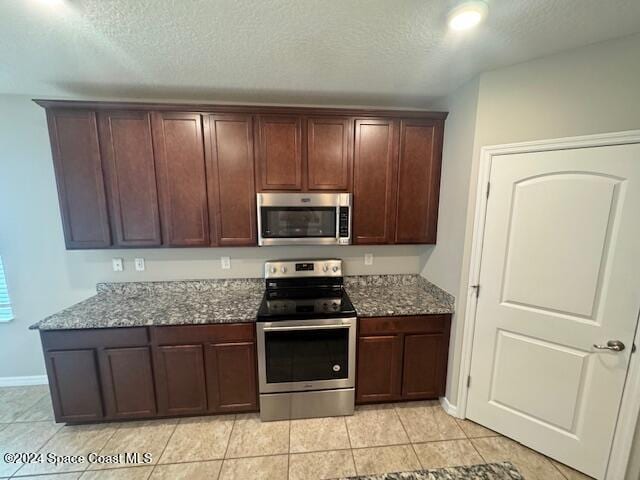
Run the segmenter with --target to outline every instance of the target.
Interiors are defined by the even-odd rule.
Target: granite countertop
[[[345,277],[345,287],[359,317],[394,316],[454,313],[454,297],[419,275],[408,275],[377,275]]]
[[[97,284],[97,294],[60,312],[50,316],[31,326],[30,329],[51,330],[176,325],[254,322],[264,293],[264,279],[233,279],[229,280],[210,280],[155,282],[106,283]],[[453,313],[454,297],[418,275],[372,275],[345,277],[345,287],[360,317]]]
[[[97,285],[97,294],[60,312],[50,316],[30,327],[30,329],[50,330],[147,326],[251,322],[255,322],[258,309],[264,293],[264,281],[260,279],[240,279],[236,280],[218,280],[155,282],[108,283]]]
[[[338,479],[341,480],[524,480],[524,478],[513,464],[509,462],[503,462],[501,463],[494,463],[432,469],[406,472],[388,473],[369,475],[364,475]]]

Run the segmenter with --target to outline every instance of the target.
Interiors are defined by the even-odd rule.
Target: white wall
[[[456,204],[457,210],[448,211],[448,215],[466,217],[466,222],[460,285],[451,291],[457,298],[457,310],[460,314],[465,309],[471,243],[480,150],[482,146],[551,138],[636,129],[640,129],[640,34],[593,45],[482,74],[480,78],[473,155],[467,158],[468,164],[458,168],[470,172],[466,205]],[[460,366],[456,364],[451,372],[452,382],[448,395],[450,402],[457,403],[457,374]],[[449,153],[443,158],[443,166],[452,160]],[[453,356],[460,348],[460,337],[453,349]]]
[[[422,265],[421,274],[449,292],[457,292],[461,279],[466,223],[467,198],[470,178],[470,165],[473,154],[473,145],[476,121],[479,81],[474,79],[449,96],[440,108],[449,112],[446,122],[444,142],[439,211],[437,244],[432,248],[426,249],[422,257]],[[451,347],[457,345],[462,332],[463,323],[458,320],[463,317],[456,313],[452,319]],[[453,372],[460,361],[460,349],[452,348],[449,358],[449,371]],[[453,386],[448,384],[458,377],[450,375],[448,379],[447,392],[452,391]]]
[[[469,164],[458,167],[471,173],[466,207],[456,204],[456,210],[449,210],[448,215],[466,217],[464,248],[459,288],[450,291],[457,297],[457,311],[461,314],[465,308],[477,182],[480,147],[489,145],[636,129],[640,129],[640,34],[624,38],[592,45],[540,59],[485,73],[480,76],[473,156],[467,158]],[[451,403],[456,404],[458,400],[459,353],[461,346],[461,337],[457,337],[451,351],[454,363],[450,373],[447,395]],[[453,152],[449,151],[444,158],[443,165],[452,161]],[[640,443],[636,441],[635,456],[640,456]],[[629,480],[637,480],[637,474],[630,474]],[[640,439],[640,424],[637,437]]]
[[[346,261],[345,272],[350,275],[372,273],[419,273],[420,257],[425,247],[417,246],[396,247],[390,246],[366,247],[291,247],[126,250],[112,251],[65,251],[44,111],[27,97],[0,96],[0,254],[3,259],[16,317],[14,321],[0,325],[0,377],[44,374],[44,366],[37,332],[26,330],[30,324],[94,294],[96,283],[100,281],[123,281],[239,277],[260,277],[264,260],[279,258],[340,257]],[[110,263],[112,256],[125,258],[125,273],[112,273]],[[137,255],[146,258],[146,272],[138,273],[133,270],[133,260]],[[232,270],[221,270],[219,258],[223,255],[231,256]],[[374,252],[374,266],[363,266],[364,252]]]

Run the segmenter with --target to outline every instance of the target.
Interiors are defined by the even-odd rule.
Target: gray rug
[[[482,464],[470,466],[454,467],[439,469],[423,470],[408,472],[389,473],[377,475],[348,477],[340,480],[524,480],[524,478],[510,462],[498,463]]]

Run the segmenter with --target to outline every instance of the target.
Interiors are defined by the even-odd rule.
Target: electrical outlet
[[[230,257],[226,256],[222,256],[224,257],[221,257],[221,268],[224,269],[229,269],[231,268]]]
[[[372,253],[365,253],[364,258],[364,264],[367,265],[373,265],[374,261],[374,257]]]
[[[121,258],[113,258],[112,261],[112,267],[114,272],[122,272],[123,270],[123,259]]]
[[[135,266],[135,270],[140,272],[145,270],[145,262],[144,258],[135,258],[134,264]]]

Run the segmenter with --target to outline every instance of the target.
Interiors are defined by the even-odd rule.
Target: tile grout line
[[[97,451],[98,455],[101,455],[104,450],[108,444],[120,429],[123,425],[122,426],[122,422],[116,422],[115,424],[116,426],[113,432],[105,442],[103,446]],[[81,478],[86,472],[90,471],[91,465],[92,464],[88,464],[86,469],[82,472],[82,475],[78,478]]]
[[[156,468],[159,464],[160,460],[165,452],[168,445],[176,431],[178,426],[179,426],[182,421],[181,417],[175,424],[173,429],[166,442],[157,460],[153,466],[152,464],[152,468],[151,470],[145,479],[149,479],[152,475]]]
[[[563,478],[567,480],[568,480],[568,478],[558,467],[553,461],[549,460],[550,463],[552,464],[556,471],[558,471]]]
[[[477,453],[482,460],[486,463],[488,463],[487,459],[484,457],[474,443],[472,438],[468,438],[469,443],[471,444],[473,448]]]
[[[221,460],[220,468],[216,477],[216,478],[212,480],[219,480],[222,474],[222,470],[226,459],[233,432],[239,415],[236,413],[233,414],[233,420],[229,434],[227,440],[225,451]]]
[[[99,455],[104,449],[108,443],[115,435],[122,425],[120,423],[116,423],[112,433],[111,434],[105,441],[101,448],[99,449],[98,454]],[[84,473],[88,471],[91,465],[87,463],[87,467],[83,470],[81,474],[78,478],[79,480],[84,474]]]
[[[456,423],[465,436],[466,440],[470,443],[475,452],[477,453],[480,458],[484,463],[488,463],[484,456],[483,456],[474,443],[473,440],[462,426],[461,423],[460,419],[455,418]]]
[[[324,453],[338,451],[346,451],[351,449],[349,448],[333,448],[329,449],[313,450],[297,452],[292,452],[292,455],[298,455],[320,453]],[[255,458],[271,456],[278,456],[287,455],[286,451],[285,453],[277,453],[261,454],[242,456],[238,456],[228,457],[228,459],[233,460],[237,460],[247,458]],[[395,443],[391,444],[383,445],[378,445],[363,447],[356,447],[351,450],[365,450],[375,448],[380,448],[398,446],[406,446],[411,445],[408,443]],[[172,462],[172,464],[179,463],[190,463],[193,461],[187,461],[183,462]]]
[[[30,410],[38,403],[48,395],[50,395],[48,391],[40,397],[34,403],[29,405],[26,409],[20,412],[19,412],[18,416],[11,421],[10,424],[17,423],[32,423],[36,421],[31,422],[27,421],[19,421],[19,417],[24,415]],[[20,388],[22,387],[17,387]]]
[[[66,424],[61,426],[50,436],[36,449],[36,452],[39,453],[41,449],[45,447],[47,443],[52,440],[54,436],[58,434]],[[18,469],[6,478],[12,478],[17,474],[18,474],[21,469],[26,465],[28,465],[26,463],[22,463]],[[42,422],[40,423],[44,423],[46,422]],[[31,422],[34,423],[36,422]]]
[[[233,418],[233,422],[227,440],[225,451],[223,454],[222,462],[219,470],[215,480],[217,480],[220,478],[224,464],[227,458],[228,449],[231,442],[232,436],[236,423],[238,420],[238,415],[234,413]]]
[[[353,465],[355,474],[358,475],[353,448],[351,441],[348,425],[346,416],[344,416],[343,419],[345,427],[347,433],[347,437],[349,445],[350,448],[349,448],[351,455]]]
[[[292,421],[290,418],[288,421],[288,438],[287,459],[287,479],[291,478],[290,477],[290,470],[291,464],[290,460],[291,456],[291,433]]]
[[[425,468],[421,461],[419,456],[418,455],[413,442],[409,435],[397,409],[396,404],[393,404],[393,409],[404,431],[406,436],[410,443],[412,450],[413,451],[415,456],[418,461],[418,465],[424,470]]]

